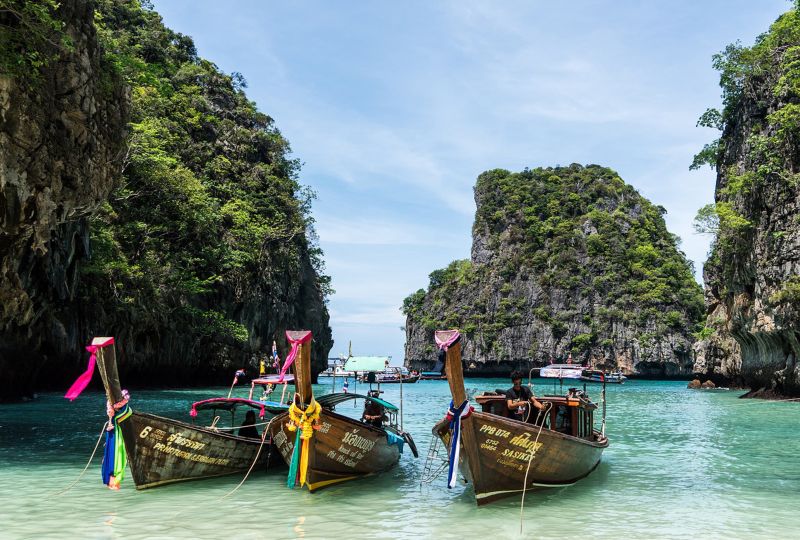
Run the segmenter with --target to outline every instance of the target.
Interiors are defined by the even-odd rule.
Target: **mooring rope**
[[[255,457],[250,467],[241,482],[232,490],[226,494],[218,498],[215,502],[221,501],[231,495],[241,487],[247,479],[258,461],[260,454],[269,431],[269,426],[276,417],[273,417],[270,421],[266,423],[267,426],[262,433],[261,442]],[[184,509],[177,512],[172,516],[173,520],[188,510]]]
[[[232,431],[237,430],[244,427],[254,427],[268,425],[273,421],[271,420],[267,422],[263,422],[252,424],[243,424],[239,426],[223,427],[213,427],[214,431]],[[213,426],[208,427],[211,428]]]
[[[108,425],[108,422],[105,422],[102,427],[98,439],[94,448],[86,465],[82,471],[79,475],[69,486],[62,490],[53,494],[53,496],[58,496],[64,494],[77,484],[88,469],[94,457]]]
[[[263,430],[260,444],[258,450],[254,459],[250,467],[244,477],[238,485],[232,490],[218,499],[220,501],[226,498],[231,495],[235,492],[242,486],[249,476],[258,461],[259,457],[264,445],[264,443],[269,432],[269,427],[272,422],[276,417],[274,417],[267,423],[267,427]]]
[[[524,501],[527,488],[527,480],[531,464],[535,456],[538,449],[538,441],[544,425],[544,418],[542,416],[538,432],[531,451],[527,466],[523,484],[523,490],[520,509],[520,536],[523,532],[523,519]],[[542,412],[547,413],[552,407],[552,402],[547,402],[547,408]],[[537,417],[537,422],[542,414],[541,413]]]

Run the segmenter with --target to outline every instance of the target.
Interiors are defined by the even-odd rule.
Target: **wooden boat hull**
[[[388,443],[386,431],[324,409],[320,414],[320,429],[315,431],[309,442],[309,462],[307,476],[308,489],[312,492],[330,485],[386,471],[394,466],[400,459],[400,448],[396,445]],[[275,418],[271,430],[271,434],[275,445],[286,464],[290,463],[297,433],[288,430],[289,418],[287,413]]]
[[[260,439],[245,438],[146,413],[135,412],[121,424],[128,460],[136,488],[141,490],[166,484],[246,472],[258,460],[253,470],[263,470],[281,462],[275,455],[270,459],[269,437],[263,444]]]
[[[465,477],[473,483],[477,504],[483,505],[496,500],[521,493],[525,484],[525,475],[527,470],[527,491],[551,487],[560,487],[572,484],[591,473],[599,464],[603,450],[608,446],[608,440],[596,433],[597,442],[588,441],[546,429],[539,430],[538,426],[491,414],[476,411],[462,421],[462,429],[468,425],[474,434],[476,452],[466,452],[462,447],[460,468]],[[450,434],[447,421],[443,420],[432,430],[449,448]],[[528,469],[530,453],[534,449],[536,454]],[[468,454],[473,454],[477,463],[470,463]]]

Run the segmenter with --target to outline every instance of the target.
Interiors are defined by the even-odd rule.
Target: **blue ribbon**
[[[387,440],[389,446],[394,445],[398,446],[399,451],[402,455],[403,451],[404,443],[405,442],[403,438],[387,430],[386,432]]]
[[[108,485],[110,478],[114,471],[115,438],[115,430],[106,431],[104,456],[101,468],[102,481],[104,485]]]
[[[462,415],[470,403],[466,399],[459,407],[455,407],[453,401],[451,400],[448,412],[451,417],[449,425],[451,432],[451,441],[449,455],[448,486],[448,490],[456,485],[456,478],[458,467],[458,460],[460,444],[460,435]]]

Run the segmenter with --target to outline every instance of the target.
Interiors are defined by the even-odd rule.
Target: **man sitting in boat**
[[[386,419],[384,406],[374,400],[368,399],[365,403],[365,408],[361,420],[375,427],[382,427],[382,423]],[[377,397],[377,391],[370,391],[369,393],[370,397]]]
[[[506,393],[506,401],[509,412],[509,417],[517,420],[528,421],[528,408],[531,403],[537,410],[541,411],[545,406],[535,398],[531,389],[522,385],[522,374],[517,371],[513,371],[511,377],[513,386]]]
[[[256,419],[255,412],[252,410],[248,410],[245,416],[244,421],[242,425],[239,429],[238,434],[241,437],[256,438],[260,438],[260,435],[255,425]]]

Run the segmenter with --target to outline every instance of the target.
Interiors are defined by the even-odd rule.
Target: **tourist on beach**
[[[526,421],[526,413],[528,405],[532,403],[538,410],[544,409],[544,405],[535,398],[531,389],[521,385],[522,375],[519,371],[512,371],[511,376],[513,387],[506,391],[506,399],[510,417],[519,420]]]

